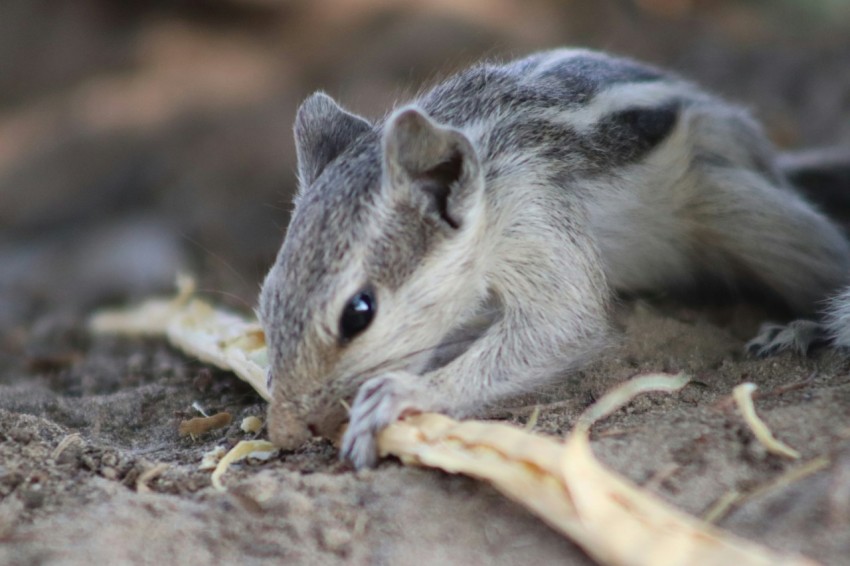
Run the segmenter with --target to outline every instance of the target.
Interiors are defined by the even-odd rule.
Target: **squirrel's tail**
[[[850,223],[850,147],[836,147],[821,149],[790,152],[781,155],[778,161],[779,167],[794,186],[812,202],[825,211],[833,218],[843,223]]]

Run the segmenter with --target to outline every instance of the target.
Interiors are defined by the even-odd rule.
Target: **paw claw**
[[[411,407],[415,397],[408,374],[401,373],[375,377],[365,382],[360,388],[352,404],[349,426],[343,437],[340,458],[350,462],[358,469],[375,466],[378,460],[377,445],[375,435],[383,428],[397,419],[403,412]]]
[[[765,323],[760,327],[758,335],[747,343],[745,347],[748,353],[759,358],[765,358],[789,350],[807,356],[812,346],[824,341],[824,331],[819,323],[806,320],[797,320],[783,326],[770,323]]]

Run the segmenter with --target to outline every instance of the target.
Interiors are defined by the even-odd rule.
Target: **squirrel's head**
[[[341,400],[352,397],[360,383],[380,372],[403,369],[421,372],[464,310],[484,293],[477,260],[484,204],[482,167],[472,143],[459,131],[438,125],[417,107],[401,108],[378,127],[342,109],[329,97],[318,92],[306,100],[298,111],[295,128],[300,185],[286,238],[260,293],[259,315],[266,333],[271,367],[268,381],[273,397],[269,413],[269,432],[274,443],[294,449],[313,433],[332,435],[346,418]]]

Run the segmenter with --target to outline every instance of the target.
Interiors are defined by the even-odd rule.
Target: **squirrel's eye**
[[[350,298],[343,310],[340,320],[340,336],[341,340],[346,341],[350,340],[368,327],[374,316],[377,306],[373,291],[369,288],[360,291]]]

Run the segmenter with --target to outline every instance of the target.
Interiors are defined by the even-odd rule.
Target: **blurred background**
[[[850,0],[466,0],[402,1],[358,0],[142,0],[130,2],[103,0],[1,0],[0,15],[0,345],[15,352],[59,319],[77,325],[91,308],[169,290],[179,268],[198,274],[203,291],[217,302],[248,310],[284,234],[296,177],[291,125],[298,103],[313,90],[324,89],[353,111],[375,118],[429,82],[482,57],[508,57],[561,45],[587,46],[625,54],[672,68],[753,109],[782,147],[850,145]]]

